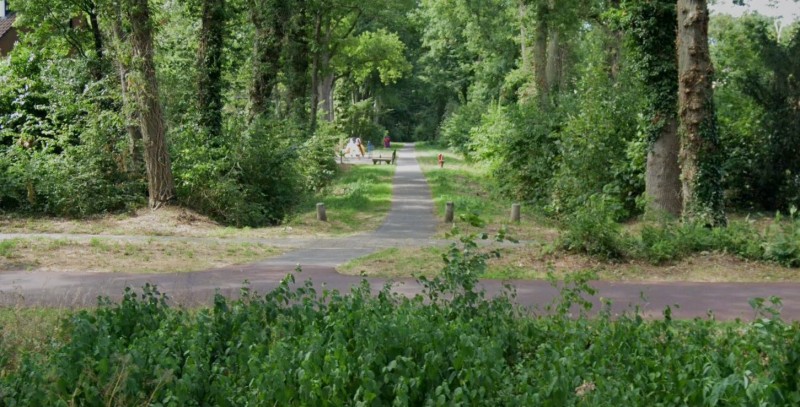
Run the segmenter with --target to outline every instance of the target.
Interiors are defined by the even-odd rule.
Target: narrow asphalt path
[[[236,297],[245,281],[252,291],[264,293],[276,287],[285,276],[300,266],[303,270],[295,276],[298,283],[310,279],[318,290],[325,288],[346,291],[364,278],[337,274],[334,266],[386,247],[407,246],[420,246],[442,243],[432,238],[437,222],[429,189],[413,153],[413,145],[407,145],[399,154],[398,168],[394,179],[393,202],[391,210],[382,226],[376,232],[341,238],[294,242],[291,246],[300,248],[274,258],[252,264],[191,273],[168,273],[160,274],[0,271],[0,306],[39,306],[80,307],[96,305],[97,296],[121,297],[125,287],[140,287],[147,283],[155,284],[177,303],[188,306],[208,304],[215,292]],[[612,300],[614,313],[622,313],[638,306],[644,316],[659,317],[666,306],[672,307],[672,317],[681,318],[706,317],[711,311],[717,319],[753,319],[754,313],[748,304],[749,298],[777,296],[783,301],[782,316],[789,320],[800,320],[800,283],[655,283],[593,282],[592,286],[598,291],[593,300],[598,309],[601,298]],[[516,289],[516,301],[523,306],[541,310],[558,296],[558,290],[545,281],[508,281]],[[413,278],[392,280],[394,292],[410,296],[421,292],[422,288]],[[504,282],[487,280],[482,283],[489,296],[499,295],[504,289]],[[380,278],[367,278],[371,287],[377,291],[390,281]]]

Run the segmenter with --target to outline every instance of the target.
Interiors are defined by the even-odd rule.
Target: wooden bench
[[[392,154],[391,158],[384,158],[380,156],[376,158],[372,156],[372,161],[374,165],[380,162],[384,162],[388,165],[389,164],[395,164],[397,155],[396,154],[396,150],[394,150]]]

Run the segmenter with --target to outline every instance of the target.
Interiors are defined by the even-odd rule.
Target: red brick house
[[[7,9],[7,0],[0,0],[0,56],[5,56],[12,50],[19,37],[16,28],[12,27],[13,24],[16,18],[15,14]]]

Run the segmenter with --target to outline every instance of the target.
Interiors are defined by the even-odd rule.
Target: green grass
[[[382,250],[351,261],[338,267],[337,271],[344,274],[386,277],[400,277],[431,276],[436,275],[442,267],[442,255],[446,251],[440,247],[426,247],[424,248],[391,248]]]
[[[437,145],[426,143],[417,143],[416,148],[419,162],[431,189],[438,216],[444,217],[446,201],[455,203],[456,224],[464,230],[478,231],[459,221],[459,215],[474,214],[486,222],[486,229],[492,232],[497,230],[502,226],[506,226],[512,236],[519,239],[550,239],[554,233],[550,223],[534,208],[522,206],[522,222],[518,224],[510,223],[510,212],[513,201],[501,195],[494,187],[488,169],[481,163],[467,161],[459,154]],[[439,168],[437,156],[441,152],[444,156],[444,168]]]
[[[13,254],[13,250],[17,243],[17,239],[6,240],[0,241],[0,257],[10,258]]]
[[[372,230],[378,227],[391,208],[392,182],[395,166],[385,165],[354,165],[345,167],[331,185],[309,199],[302,205],[298,214],[288,221],[288,226],[308,228],[313,231],[332,234],[346,234]],[[316,221],[316,205],[319,201],[325,204],[328,222],[324,223]]]

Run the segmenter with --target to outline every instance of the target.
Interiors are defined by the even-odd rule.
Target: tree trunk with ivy
[[[137,110],[131,97],[128,84],[130,71],[130,51],[128,41],[128,35],[123,28],[123,12],[119,3],[115,3],[113,10],[112,28],[114,51],[120,84],[120,88],[126,128],[128,135],[129,142],[127,156],[124,162],[125,171],[132,177],[137,177],[141,175],[141,159],[143,155],[141,151],[142,137]]]
[[[710,57],[708,42],[708,29],[709,15],[706,0],[678,0],[677,6],[678,37],[677,46],[679,81],[679,107],[681,150],[679,156],[681,171],[683,202],[683,216],[685,220],[697,222],[712,226],[720,226],[726,223],[723,204],[723,193],[721,179],[721,158],[719,150],[719,138],[714,108],[712,87],[714,72]]]
[[[148,0],[126,0],[126,10],[131,28],[130,40],[133,59],[133,81],[129,89],[135,96],[144,148],[144,158],[147,176],[150,207],[156,209],[176,199],[175,187],[165,133],[162,109],[160,102],[153,51],[152,24]]]
[[[537,96],[541,107],[545,108],[549,106],[550,94],[550,88],[547,81],[548,41],[549,33],[548,20],[549,8],[544,0],[537,5],[536,14],[537,18],[532,52],[534,81],[536,85]]]
[[[626,5],[629,18],[626,29],[633,40],[637,72],[645,87],[647,104],[646,110],[648,149],[645,176],[645,193],[648,200],[647,216],[660,216],[665,214],[677,217],[681,215],[682,205],[680,170],[678,159],[680,144],[678,133],[677,101],[678,87],[676,80],[678,76],[678,70],[675,52],[673,47],[677,25],[675,0],[661,0],[651,1],[639,0]]]
[[[199,121],[205,133],[206,142],[212,145],[216,144],[214,140],[218,139],[222,131],[222,73],[224,38],[226,17],[225,0],[202,0],[200,43],[198,50],[198,99]]]

